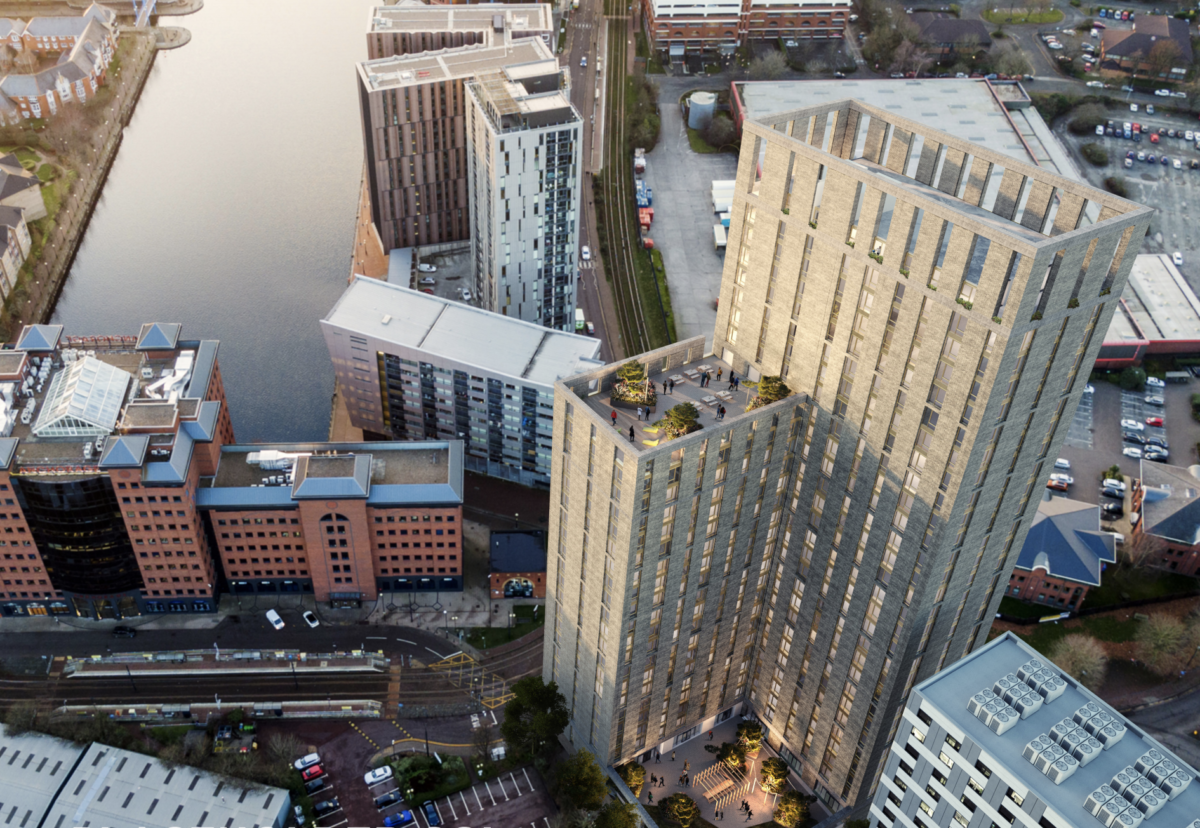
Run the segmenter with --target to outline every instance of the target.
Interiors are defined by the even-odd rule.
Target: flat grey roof
[[[84,750],[82,746],[46,735],[30,732],[17,735],[10,734],[7,725],[0,725],[0,768],[3,774],[3,808],[13,813],[14,824],[39,825],[53,802],[55,794],[68,778]]]
[[[1001,765],[1000,770],[1038,797],[1074,828],[1092,828],[1100,823],[1083,808],[1089,794],[1110,783],[1114,776],[1131,766],[1148,750],[1157,750],[1191,777],[1190,784],[1148,821],[1151,826],[1188,826],[1200,813],[1200,783],[1195,782],[1196,771],[1101,700],[1012,633],[1007,632],[916,686],[915,692],[954,723],[955,727]],[[1026,745],[1089,703],[1125,727],[1124,737],[1056,785],[1022,755]],[[968,703],[974,694],[992,689],[996,682],[1033,659],[1041,662],[1042,667],[1065,680],[1066,688],[1062,694],[999,736],[968,711]]]
[[[403,32],[418,32],[493,31],[493,17],[503,15],[506,29],[518,32],[552,30],[551,7],[545,4],[499,4],[427,6],[421,3],[403,3],[393,6],[376,6],[370,12],[370,33]]]
[[[472,78],[486,72],[499,70],[507,65],[554,58],[549,49],[539,37],[528,37],[500,45],[474,45],[359,62],[357,68],[361,81],[369,92],[397,88],[459,78]]]
[[[600,341],[594,338],[550,329],[531,323],[472,307],[458,301],[433,296],[401,286],[358,276],[323,320],[325,324],[427,352],[498,374],[549,386],[559,379],[597,368],[603,364],[598,358]]]
[[[1167,254],[1139,254],[1135,259],[1123,297],[1129,307],[1134,319],[1149,340],[1200,340],[1200,301]]]
[[[753,120],[773,114],[851,98],[901,116],[922,122],[970,142],[1028,163],[1036,164],[1066,177],[1080,180],[1074,169],[1062,169],[1034,144],[1026,145],[1020,138],[1036,141],[1036,137],[1020,121],[1028,121],[1028,110],[1008,113],[982,79],[923,79],[867,80],[837,79],[833,80],[758,82],[736,83],[747,118]],[[1018,128],[1008,119],[1015,116]]]

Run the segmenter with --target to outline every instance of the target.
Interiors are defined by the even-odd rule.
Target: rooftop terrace
[[[553,29],[550,6],[543,4],[428,5],[418,2],[377,7],[370,10],[370,33],[406,32],[456,32],[475,31],[494,32],[494,21],[497,15],[501,16],[505,30],[514,32],[549,31]]]
[[[540,38],[524,38],[500,45],[474,45],[359,62],[357,68],[361,81],[369,91],[399,88],[446,80],[475,77],[487,72],[498,71],[507,65],[552,59],[553,55]]]

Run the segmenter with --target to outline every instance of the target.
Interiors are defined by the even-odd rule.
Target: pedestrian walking
[[[745,811],[749,810],[749,806],[747,802],[744,800],[742,800],[741,804],[741,808],[744,812]]]
[[[725,406],[721,405],[718,410],[718,419],[724,420],[723,419],[726,413]]]
[[[747,821],[749,821],[753,819],[754,813],[753,811],[748,809],[747,812]]]
[[[651,774],[650,781],[651,787],[657,786],[656,785],[657,781],[657,777],[655,774]]]
[[[673,380],[670,380],[670,393],[673,395],[675,384]]]
[[[691,761],[685,760],[683,768],[685,772],[690,770],[690,762]]]
[[[740,378],[735,378],[734,381],[734,389],[735,391],[740,389],[740,382],[741,382]]]
[[[711,729],[708,734],[708,738],[710,742],[713,740],[714,733]]]
[[[642,421],[643,410],[641,406],[637,406],[637,417],[638,421]]]
[[[659,763],[661,759],[661,752],[656,752],[655,757],[655,763]]]
[[[660,777],[659,780],[659,787],[665,787],[665,777]]]
[[[722,376],[723,370],[723,368],[719,367],[717,373],[717,377],[718,381],[720,381]]]
[[[614,409],[610,413],[612,423],[615,428],[617,424],[617,413]]]
[[[631,425],[629,429],[629,439],[631,443],[635,441],[635,428]]]
[[[652,791],[647,790],[648,800],[648,804],[653,804],[653,795]]]
[[[731,371],[728,388],[730,389],[734,389],[736,385],[736,377]]]
[[[673,749],[671,756],[671,761],[674,762],[676,758],[676,753]]]

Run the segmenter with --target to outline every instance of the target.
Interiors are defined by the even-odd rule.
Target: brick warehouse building
[[[208,518],[231,593],[309,593],[336,606],[355,606],[376,599],[380,592],[461,591],[463,583],[462,530],[463,470],[462,443],[454,442],[273,444],[224,447],[216,473],[199,494],[199,503]]]
[[[149,612],[201,612],[215,610],[220,574],[206,537],[196,496],[203,476],[213,473],[221,446],[234,438],[213,340],[181,341],[179,325],[146,324],[137,337],[64,337],[62,325],[26,326],[12,350],[0,351],[0,495],[4,503],[0,611],[5,615],[67,614],[93,618],[126,617]]]
[[[983,643],[1058,449],[1121,291],[1153,211],[859,101],[840,101],[753,120],[744,129],[725,270],[711,354],[700,337],[636,357],[656,383],[677,376],[676,399],[659,397],[659,407],[690,399],[701,409],[700,430],[671,440],[646,428],[608,405],[617,365],[556,383],[544,678],[557,680],[574,712],[566,737],[610,763],[645,757],[699,734],[736,709],[753,708],[779,753],[831,809],[870,800],[911,686]],[[781,376],[793,396],[755,408],[746,390],[697,388],[698,371],[721,369],[753,382],[763,375]]]

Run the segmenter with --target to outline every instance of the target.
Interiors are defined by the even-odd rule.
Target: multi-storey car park
[[[851,8],[849,0],[714,0],[699,3],[681,0],[641,0],[644,30],[654,46],[676,63],[688,55],[732,55],[736,49],[752,40],[794,39],[817,40],[842,38]]]
[[[745,129],[712,354],[700,337],[636,357],[657,387],[675,377],[675,395],[658,395],[656,414],[688,398],[701,408],[700,430],[669,440],[609,406],[617,365],[559,381],[556,387],[545,676],[558,682],[574,711],[567,738],[611,763],[648,756],[704,731],[739,705],[752,707],[780,754],[831,808],[870,801],[910,688],[982,643],[1125,281],[1151,210],[861,102],[848,99],[754,120]],[[761,407],[715,380],[716,370],[751,381],[778,375],[793,394]],[[696,379],[706,370],[715,382],[701,389]]]
[[[901,714],[897,736],[883,760],[884,771],[869,811],[870,828],[929,828],[958,825],[967,828],[1009,824],[1023,828],[1090,828],[1094,826],[1200,828],[1200,787],[1194,782],[1198,772],[1008,631],[966,657],[914,687]]]
[[[468,206],[468,142],[465,83],[482,73],[513,63],[523,63],[552,57],[547,41],[552,28],[548,6],[533,4],[478,7],[377,7],[371,11],[367,40],[370,59],[357,64],[357,70],[371,217],[386,253],[395,248],[468,240],[471,234]]]
[[[572,330],[575,320],[580,211],[581,116],[570,101],[568,71],[560,68],[555,58],[547,57],[523,64],[511,63],[468,82],[467,132],[471,207],[471,240],[476,286],[482,308],[560,330]]]
[[[549,488],[554,381],[598,366],[599,339],[549,329],[373,279],[357,277],[321,323],[341,393],[354,426],[363,429],[369,439],[434,440],[462,440],[465,469],[533,486]]]

